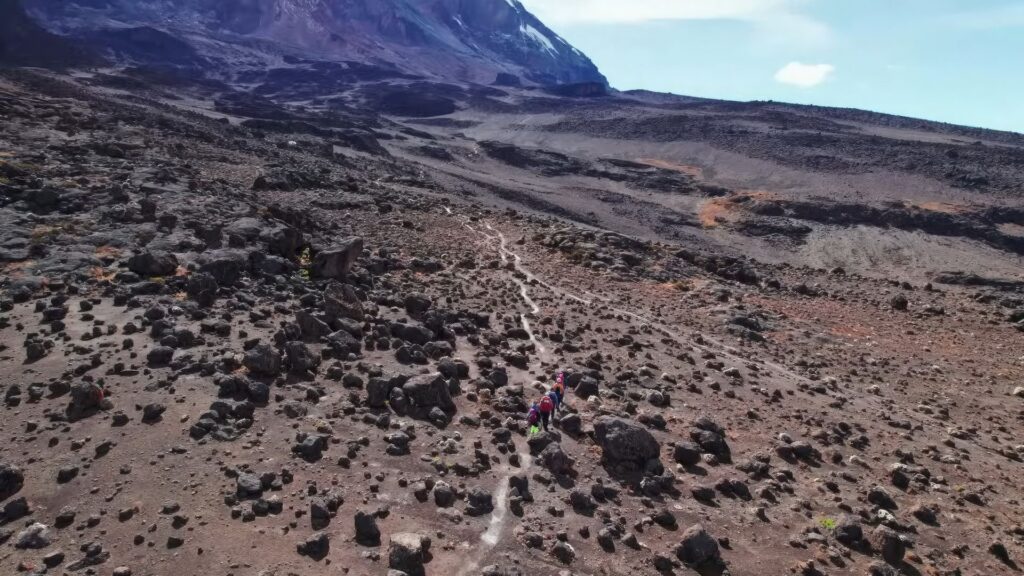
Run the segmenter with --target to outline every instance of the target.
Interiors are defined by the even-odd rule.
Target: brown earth
[[[429,574],[924,574],[933,576],[1015,574],[1024,555],[1021,497],[1024,354],[1019,256],[1000,243],[836,218],[880,214],[896,223],[917,210],[966,218],[962,230],[1009,229],[1020,197],[1007,185],[1017,168],[1001,163],[1020,143],[992,136],[993,158],[970,155],[971,169],[988,174],[989,188],[964,189],[924,168],[893,170],[878,156],[857,156],[857,167],[805,157],[783,161],[771,147],[833,129],[845,145],[821,136],[821,154],[865,154],[855,120],[834,112],[741,107],[742,123],[764,133],[762,146],[728,131],[724,103],[694,105],[715,121],[667,122],[695,107],[644,103],[642,94],[583,102],[512,90],[488,103],[472,97],[449,117],[415,122],[365,112],[351,125],[312,103],[302,108],[261,101],[260,107],[288,119],[246,126],[256,108],[238,107],[223,121],[193,86],[163,88],[131,93],[43,72],[7,71],[0,82],[0,221],[4,295],[0,302],[0,383],[5,399],[0,464],[20,470],[5,477],[0,563],[6,573],[189,574],[386,574],[390,568]],[[572,374],[556,436],[526,436],[525,411],[563,369]],[[967,273],[931,283],[933,273],[870,243],[914,237],[912,249]],[[430,537],[429,553],[411,560],[397,549],[408,532]],[[609,416],[629,425],[624,451],[598,431]],[[380,543],[357,540],[356,515],[364,511],[380,529]],[[896,125],[900,153],[919,158],[907,128]],[[820,201],[822,221],[764,214],[777,208],[815,215]],[[324,534],[330,549],[298,551],[298,545]],[[626,128],[659,126],[668,123],[638,140]],[[880,210],[827,210],[839,201]],[[615,133],[596,134],[622,117],[629,120]],[[703,543],[689,529],[699,523],[712,537]],[[528,443],[558,446],[536,458]],[[695,140],[669,140],[669,128]]]

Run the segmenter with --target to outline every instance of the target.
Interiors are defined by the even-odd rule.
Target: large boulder
[[[684,532],[682,539],[675,549],[676,556],[680,561],[689,566],[698,567],[720,562],[720,552],[718,542],[699,524],[691,527]]]
[[[329,319],[337,319],[346,318],[362,322],[365,314],[362,304],[356,291],[352,286],[336,282],[330,282],[325,289],[323,294],[325,311]]]
[[[647,461],[659,459],[660,445],[648,430],[640,424],[634,421],[610,416],[602,416],[595,421],[594,428],[595,436],[603,451],[604,459],[610,463],[636,463],[643,466]]]
[[[285,348],[290,372],[299,375],[304,375],[308,373],[315,373],[321,362],[321,357],[315,353],[304,343],[300,341],[292,341],[285,344]]]
[[[19,468],[13,465],[5,463],[0,463],[0,499],[4,499],[14,494],[20,490],[24,484],[24,474]]]
[[[673,457],[676,462],[685,466],[693,466],[697,464],[701,461],[701,450],[699,446],[690,442],[679,442],[674,446]]]
[[[343,330],[339,330],[328,335],[325,339],[328,346],[335,355],[359,354],[361,351],[362,343],[348,332]]]
[[[409,399],[413,407],[421,410],[438,407],[444,410],[453,410],[455,406],[450,394],[448,383],[440,373],[421,375],[410,378],[402,387],[405,397]]]
[[[346,277],[357,258],[363,253],[363,239],[358,237],[352,237],[343,240],[328,248],[318,251],[313,258],[311,271],[315,277],[341,279]]]
[[[357,511],[354,517],[355,537],[357,543],[370,546],[376,546],[380,544],[381,534],[377,524],[375,515],[362,511]]]
[[[189,276],[186,286],[186,293],[201,306],[210,306],[215,302],[219,288],[218,282],[214,276],[208,273],[198,272]]]
[[[127,263],[129,270],[143,277],[168,276],[175,274],[178,267],[178,261],[174,254],[157,251],[146,251],[130,257]]]
[[[307,556],[316,559],[322,559],[328,555],[330,548],[330,539],[328,534],[322,532],[318,532],[297,545],[297,552],[301,555]]]
[[[721,462],[731,462],[731,450],[725,438],[725,433],[723,428],[705,416],[694,421],[693,427],[690,432],[690,437],[692,441],[699,445],[702,450],[706,453],[712,454],[718,458]]]
[[[52,534],[49,528],[45,525],[37,522],[30,525],[19,533],[14,540],[14,547],[18,549],[41,549],[49,546],[52,540]]]
[[[249,269],[250,262],[248,253],[244,250],[234,249],[220,249],[203,253],[199,258],[200,272],[208,274],[220,285],[229,286],[238,281]]]
[[[373,377],[368,380],[366,387],[367,395],[367,405],[372,408],[383,408],[386,406],[391,390],[395,387],[390,379],[378,377]]]
[[[578,383],[574,388],[575,395],[585,399],[599,394],[599,384],[597,380],[591,377],[587,376],[581,378]]]
[[[863,530],[859,522],[853,517],[845,514],[837,523],[833,531],[835,539],[842,544],[853,547],[858,545],[863,540]]]
[[[566,475],[571,473],[575,462],[572,458],[565,453],[558,442],[552,442],[541,451],[540,456],[544,466],[553,473],[557,475]]]
[[[390,536],[388,559],[390,569],[404,572],[410,576],[421,576],[425,575],[424,563],[428,561],[431,539],[427,536],[414,533],[397,533]]]
[[[83,418],[109,406],[109,401],[105,401],[105,394],[102,388],[94,382],[80,382],[73,385],[70,390],[70,401],[66,411],[67,417],[73,421]]]
[[[898,566],[902,563],[906,550],[906,544],[894,530],[885,526],[877,526],[870,535],[870,541],[872,546],[882,557],[886,562],[892,565]]]
[[[304,236],[299,230],[285,225],[280,225],[260,231],[260,240],[265,243],[270,254],[289,259],[295,258],[299,251],[306,243]]]
[[[331,327],[321,319],[303,309],[296,312],[296,324],[299,328],[301,335],[306,341],[317,342],[323,337],[332,333]]]
[[[246,352],[244,356],[243,363],[250,373],[259,376],[276,376],[281,373],[282,358],[280,353],[272,346],[268,344],[259,344]]]
[[[404,304],[406,311],[412,316],[416,318],[431,308],[432,302],[429,297],[421,293],[414,293],[406,296],[404,300]]]

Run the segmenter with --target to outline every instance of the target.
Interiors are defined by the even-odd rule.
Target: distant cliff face
[[[68,41],[45,30],[27,16],[18,0],[0,0],[0,66],[28,66],[61,67],[81,64],[98,63],[98,59],[90,53],[74,46]]]
[[[32,3],[31,15],[51,29],[75,36],[104,37],[113,29],[131,27],[152,27],[192,43],[201,54],[207,39],[219,44],[241,43],[253,51],[253,40],[291,56],[392,63],[408,72],[460,80],[491,81],[500,73],[516,74],[529,82],[543,85],[606,81],[590,60],[542,23],[515,0],[39,0]],[[224,53],[209,53],[210,58],[224,60]],[[123,43],[118,46],[118,52],[130,57]]]

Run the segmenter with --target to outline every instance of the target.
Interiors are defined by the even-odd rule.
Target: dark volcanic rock
[[[342,279],[346,278],[352,266],[363,250],[363,239],[356,237],[340,240],[331,247],[318,251],[313,258],[311,271],[314,276],[323,278]]]
[[[268,344],[259,344],[245,353],[244,360],[244,365],[252,374],[266,376],[276,376],[281,372],[282,360],[281,354],[272,346]]]
[[[658,460],[660,453],[660,445],[650,432],[640,424],[633,421],[607,416],[602,416],[595,421],[594,426],[595,437],[602,448],[604,459],[611,463],[633,462],[642,465],[651,460]]]
[[[174,254],[163,252],[154,252],[146,251],[131,257],[128,261],[128,269],[143,277],[167,276],[175,274],[178,267],[178,261]]]
[[[0,463],[0,499],[4,499],[18,492],[24,484],[24,474],[18,467],[5,463]]]
[[[688,565],[698,567],[719,562],[720,554],[718,542],[700,525],[696,525],[687,529],[675,551],[676,555],[681,562]]]

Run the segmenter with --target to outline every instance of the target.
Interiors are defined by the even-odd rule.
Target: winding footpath
[[[680,342],[688,342],[697,349],[726,357],[735,362],[742,363],[751,361],[729,351],[724,343],[707,336],[700,335],[707,344],[696,344],[693,337],[681,334],[665,325],[615,305],[611,298],[587,292],[589,298],[570,292],[546,282],[524,266],[521,256],[510,249],[505,235],[487,223],[483,223],[484,230],[475,229],[465,218],[458,218],[465,228],[490,243],[497,242],[497,250],[502,264],[513,263],[513,274],[510,279],[519,289],[519,295],[529,309],[529,315],[537,316],[542,310],[529,293],[529,285],[537,285],[558,296],[589,306],[599,305],[616,314],[624,316]],[[505,533],[508,517],[509,478],[517,472],[528,470],[532,463],[532,457],[527,453],[520,453],[521,468],[504,465],[499,482],[493,497],[495,503],[488,528],[480,537],[480,543],[474,551],[472,558],[462,565],[457,576],[469,576],[479,570],[488,553],[500,543]],[[547,357],[547,349],[538,341],[528,318],[528,314],[520,314],[521,324],[538,353],[532,365],[539,368],[542,358]],[[761,361],[763,365],[775,371],[798,381],[807,380],[804,376],[795,373],[785,367],[771,361]],[[456,216],[450,208],[443,207],[448,215]]]
[[[462,564],[457,576],[469,576],[479,573],[482,564],[491,550],[502,541],[507,527],[508,519],[509,480],[515,473],[528,471],[533,463],[530,453],[520,451],[519,456],[520,467],[515,467],[509,464],[503,465],[496,489],[493,495],[494,506],[487,530],[480,537],[480,544],[475,547],[471,558]],[[503,264],[507,264],[509,257],[514,258],[518,269],[519,265],[519,257],[508,250],[504,236],[486,223],[485,228],[497,234],[492,235],[476,230],[467,221],[462,221],[463,226],[472,232],[482,236],[489,241],[499,240],[499,256]],[[540,357],[547,356],[547,349],[538,341],[526,314],[520,314],[521,323],[539,357],[533,361],[535,367],[540,368]],[[518,286],[520,297],[530,309],[530,314],[535,315],[540,313],[540,306],[530,297],[527,284],[514,276],[510,279]],[[450,208],[444,207],[448,216],[453,214]]]

